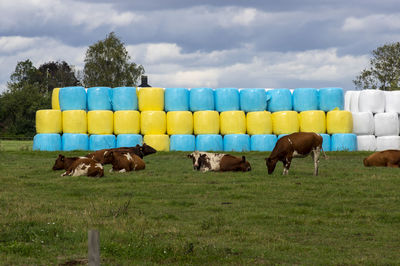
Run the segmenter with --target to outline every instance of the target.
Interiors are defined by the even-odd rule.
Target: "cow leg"
[[[317,176],[318,174],[318,168],[320,152],[320,148],[318,147],[314,149],[313,148],[311,155],[313,159],[314,163],[314,175]]]
[[[286,157],[283,161],[283,167],[284,167],[283,171],[283,175],[287,175],[289,174],[289,170],[291,163],[291,161],[292,157]]]

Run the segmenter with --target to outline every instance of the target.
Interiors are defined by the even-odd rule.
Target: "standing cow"
[[[239,157],[233,156],[229,154],[217,153],[212,153],[195,151],[187,156],[193,160],[193,169],[198,170],[202,172],[213,171],[250,171],[251,169],[250,163],[246,160],[245,156]]]
[[[363,160],[364,166],[368,167],[371,166],[377,166],[388,167],[399,168],[400,166],[400,150],[386,150],[384,151],[376,152],[370,155],[366,158]]]

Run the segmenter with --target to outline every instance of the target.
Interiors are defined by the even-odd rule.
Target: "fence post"
[[[97,230],[89,230],[88,235],[88,265],[91,266],[99,266],[100,264],[100,244],[99,231]]]

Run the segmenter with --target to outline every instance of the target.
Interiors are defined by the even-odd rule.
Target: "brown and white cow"
[[[269,157],[265,159],[268,170],[268,174],[272,174],[275,168],[278,161],[282,162],[284,167],[283,172],[283,176],[288,174],[291,163],[293,157],[305,157],[311,153],[314,163],[314,175],[318,175],[318,167],[320,154],[321,150],[323,152],[322,148],[323,138],[318,134],[310,132],[298,132],[288,135],[284,136],[278,140],[274,148]],[[326,158],[325,152],[324,154],[325,158]]]
[[[250,163],[246,160],[245,156],[239,157],[233,156],[229,154],[217,153],[212,153],[196,151],[186,156],[193,159],[193,169],[198,170],[202,172],[213,171],[250,171],[251,169]]]
[[[118,171],[116,172],[121,172],[136,171],[145,169],[145,163],[140,157],[133,153],[128,152],[112,151],[111,151],[106,154],[105,158],[106,160],[111,162],[112,166],[112,167],[109,172]]]
[[[363,160],[364,166],[368,167],[371,166],[375,166],[390,167],[399,168],[400,166],[400,150],[386,150],[384,151],[376,152],[370,155],[366,158]]]
[[[104,169],[101,163],[98,162],[93,159],[85,157],[72,157],[68,158],[60,154],[55,163],[53,167],[53,170],[65,169],[66,171],[60,176],[81,176],[86,175],[90,177],[100,177],[104,176]]]

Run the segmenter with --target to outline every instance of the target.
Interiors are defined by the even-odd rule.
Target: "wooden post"
[[[99,266],[100,264],[100,244],[99,231],[97,230],[89,230],[88,235],[88,265],[91,266]]]

